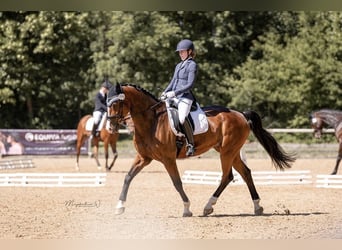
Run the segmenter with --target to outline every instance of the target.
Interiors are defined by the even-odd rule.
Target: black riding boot
[[[93,138],[94,137],[98,136],[97,129],[98,128],[98,124],[96,124],[94,123],[92,131]]]
[[[190,156],[194,155],[195,148],[194,147],[193,129],[192,128],[189,120],[187,119],[185,119],[185,121],[182,127],[183,127],[183,131],[185,135],[187,143],[187,149],[186,156]]]

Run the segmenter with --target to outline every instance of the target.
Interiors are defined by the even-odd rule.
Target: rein
[[[127,118],[123,117],[123,100],[117,100],[113,102],[112,101],[109,107],[110,107],[117,101],[119,101],[119,109],[118,113],[110,116],[106,116],[110,119],[113,118],[116,118],[122,120],[126,120],[130,118]],[[155,104],[151,106],[145,110],[140,111],[137,113],[143,113],[149,110],[152,110],[159,106],[159,105],[163,103],[164,102],[160,100]],[[129,115],[130,117],[132,116],[130,115]]]

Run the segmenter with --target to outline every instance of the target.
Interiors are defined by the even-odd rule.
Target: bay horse
[[[311,125],[314,130],[314,137],[318,139],[321,138],[322,133],[324,127],[330,127],[334,129],[334,133],[337,140],[339,144],[339,148],[335,166],[331,174],[332,175],[333,175],[337,174],[340,162],[342,158],[342,111],[336,110],[327,109],[324,109],[313,112],[310,116],[311,122]]]
[[[130,169],[126,175],[115,213],[122,214],[125,210],[125,204],[129,187],[134,177],[153,160],[159,161],[163,164],[171,179],[175,188],[180,194],[184,206],[183,217],[192,216],[189,199],[184,190],[176,162],[176,158],[186,158],[185,145],[177,153],[176,137],[170,128],[165,103],[159,100],[146,90],[132,84],[118,84],[110,89],[107,97],[108,117],[112,124],[118,124],[129,112],[135,126],[135,131],[133,139],[137,154]],[[259,204],[260,199],[255,187],[250,170],[240,158],[240,151],[248,137],[251,130],[270,156],[275,167],[281,169],[290,168],[292,162],[296,160],[292,155],[285,153],[270,133],[262,127],[261,119],[255,111],[248,111],[243,113],[218,106],[203,107],[209,123],[209,131],[194,136],[195,146],[195,156],[202,154],[212,148],[219,152],[221,162],[222,178],[218,187],[204,207],[203,215],[207,216],[214,211],[213,206],[226,187],[233,179],[232,166],[240,173],[247,185],[254,204],[254,212],[257,216],[263,213],[263,209]]]
[[[93,149],[93,155],[99,170],[101,169],[101,165],[98,159],[98,154],[99,142],[101,141],[103,142],[105,157],[105,167],[107,171],[110,171],[114,164],[118,156],[118,153],[116,147],[117,142],[119,134],[115,129],[111,132],[104,126],[100,131],[99,136],[93,136],[91,142]],[[93,116],[89,115],[84,115],[80,120],[77,127],[76,155],[76,170],[80,171],[79,170],[79,159],[81,148],[84,143],[91,135],[91,130],[86,130],[86,124],[88,120]],[[129,113],[123,120],[120,124],[125,125],[128,129],[130,133],[134,130],[134,126],[131,119]],[[113,158],[112,162],[108,166],[109,148],[109,144],[112,150]]]

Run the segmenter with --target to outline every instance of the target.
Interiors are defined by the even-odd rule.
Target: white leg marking
[[[118,215],[124,213],[125,210],[124,201],[119,200],[116,206],[116,209],[115,214]]]
[[[190,217],[192,216],[192,212],[190,210],[190,202],[185,202],[183,203],[184,205],[183,217]]]
[[[256,199],[258,200],[253,200],[254,206],[254,211],[255,215],[259,215],[263,214],[263,207],[262,207],[259,205],[260,199]]]
[[[204,209],[203,214],[205,216],[211,214],[213,212],[213,208],[212,206],[216,204],[218,198],[213,196],[211,196],[209,200]]]

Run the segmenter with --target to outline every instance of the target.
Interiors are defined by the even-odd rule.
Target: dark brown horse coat
[[[339,144],[339,148],[335,166],[331,174],[333,175],[337,174],[340,162],[342,158],[342,111],[326,109],[324,109],[314,112],[310,115],[312,128],[314,129],[314,135],[316,138],[320,138],[324,127],[329,127],[333,128],[335,132],[334,133],[337,140]]]

